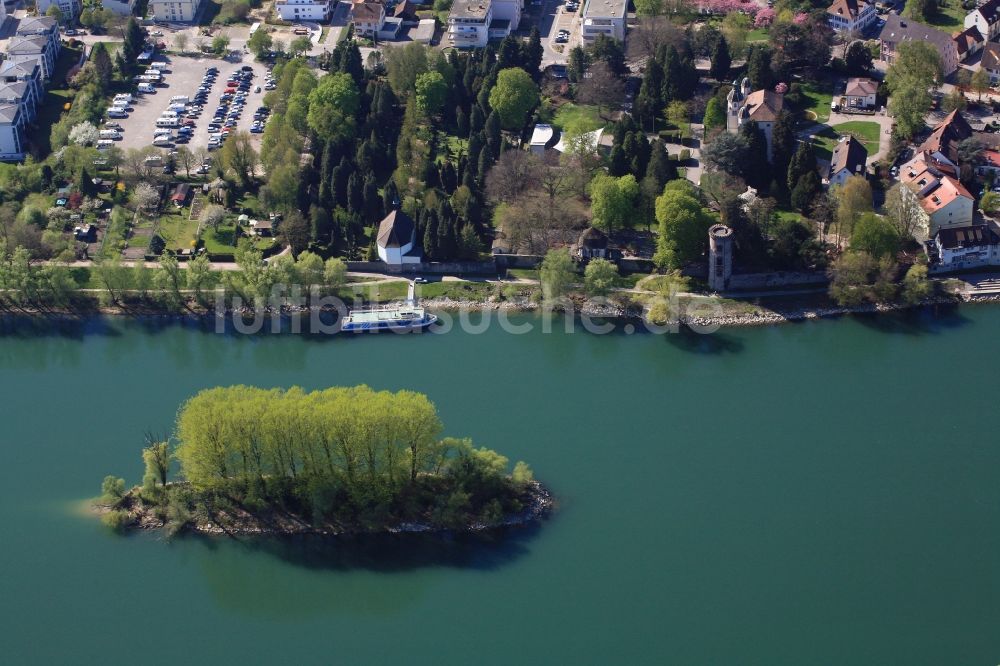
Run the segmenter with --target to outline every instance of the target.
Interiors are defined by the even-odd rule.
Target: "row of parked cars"
[[[208,95],[218,73],[217,67],[208,67],[203,77],[201,85],[191,96],[185,95],[174,96],[170,98],[170,103],[155,124],[153,145],[159,147],[170,148],[174,146],[188,143],[192,138],[199,119],[208,101]]]
[[[253,84],[254,73],[252,66],[244,65],[241,69],[234,71],[228,78],[225,89],[221,96],[213,118],[208,127],[209,133],[208,150],[214,150],[220,147],[237,125],[246,105],[252,88],[254,92],[261,93],[261,86]],[[263,124],[270,110],[260,106],[255,112],[251,132],[258,133],[263,132]],[[268,84],[274,84],[268,73]]]

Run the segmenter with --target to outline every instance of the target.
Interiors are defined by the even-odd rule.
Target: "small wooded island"
[[[524,462],[518,462],[508,475],[508,459],[489,448],[474,448],[470,439],[440,438],[442,427],[434,405],[425,395],[410,391],[375,391],[366,386],[332,388],[308,393],[299,388],[269,390],[241,385],[204,390],[191,398],[179,410],[173,442],[149,441],[142,454],[146,469],[142,484],[127,490],[123,479],[106,476],[96,506],[106,524],[116,530],[165,528],[172,535],[186,530],[233,535],[351,534],[393,531],[478,530],[530,522],[552,509],[552,498]],[[180,479],[169,480],[173,460],[179,463]]]

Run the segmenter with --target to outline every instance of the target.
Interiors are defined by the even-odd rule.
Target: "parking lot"
[[[123,149],[152,146],[156,121],[167,108],[171,97],[182,95],[193,97],[202,82],[202,78],[209,67],[215,67],[220,71],[211,88],[203,111],[195,121],[194,132],[187,146],[193,151],[208,147],[209,135],[207,127],[225,89],[228,76],[245,65],[253,66],[254,76],[243,111],[235,128],[240,131],[250,131],[254,110],[263,104],[263,98],[266,92],[263,88],[267,70],[265,65],[247,60],[236,63],[215,58],[180,57],[160,56],[156,60],[168,63],[163,78],[165,85],[157,86],[155,94],[136,95],[128,118],[113,120],[123,127],[123,139],[117,143]],[[261,134],[251,134],[258,148]],[[260,92],[255,92],[260,85]]]
[[[529,30],[533,26],[537,26],[540,32],[543,49],[542,65],[567,64],[569,51],[580,42],[580,19],[582,15],[582,5],[575,11],[568,11],[562,0],[540,0],[526,5],[519,31]],[[562,43],[557,42],[557,36],[560,29],[570,32],[567,41]]]

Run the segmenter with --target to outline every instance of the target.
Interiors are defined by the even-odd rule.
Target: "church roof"
[[[399,248],[414,241],[415,231],[415,225],[412,219],[405,212],[398,210],[393,210],[380,222],[377,238],[377,244],[384,248]]]

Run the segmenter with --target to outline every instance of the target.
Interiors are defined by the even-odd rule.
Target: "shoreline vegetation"
[[[415,532],[480,531],[527,524],[542,519],[555,508],[555,500],[524,462],[517,462],[508,474],[508,459],[493,450],[474,447],[470,439],[439,438],[443,427],[433,404],[422,393],[374,391],[366,386],[332,388],[308,393],[297,387],[267,390],[248,386],[231,386],[204,390],[187,401],[178,412],[175,436],[171,441],[157,441],[149,435],[142,456],[146,468],[142,484],[127,489],[124,479],[107,476],[102,483],[102,495],[91,504],[106,526],[118,532],[143,529],[164,529],[170,537],[187,532],[235,536],[338,535]],[[176,462],[181,470],[178,480],[168,478]]]
[[[764,326],[857,314],[881,314],[922,308],[1000,302],[1000,294],[975,294],[939,293],[911,302],[901,300],[843,305],[833,302],[825,292],[804,292],[800,294],[746,299],[689,293],[678,296],[678,304],[685,308],[705,312],[713,303],[720,308],[715,314],[682,314],[665,322],[691,326],[733,328]],[[149,300],[134,303],[111,305],[96,302],[78,303],[72,306],[38,308],[27,304],[14,308],[7,307],[0,309],[0,316],[84,316],[99,315],[133,317],[183,317],[210,318],[218,316],[216,309],[202,302],[192,301],[179,308],[175,305]],[[440,297],[421,299],[421,305],[430,311],[453,312],[489,312],[533,313],[543,311],[547,307],[542,300],[530,294],[501,300]],[[582,297],[568,299],[577,314],[610,319],[630,319],[647,318],[654,323],[664,323],[650,316],[648,300],[657,297],[656,293],[650,292],[635,299],[610,299],[594,302]],[[267,313],[289,317],[317,310],[333,313],[333,309],[288,306],[268,307]],[[223,315],[254,315],[254,308],[245,306],[240,308],[227,307]],[[362,301],[367,304],[403,305],[402,299]]]

